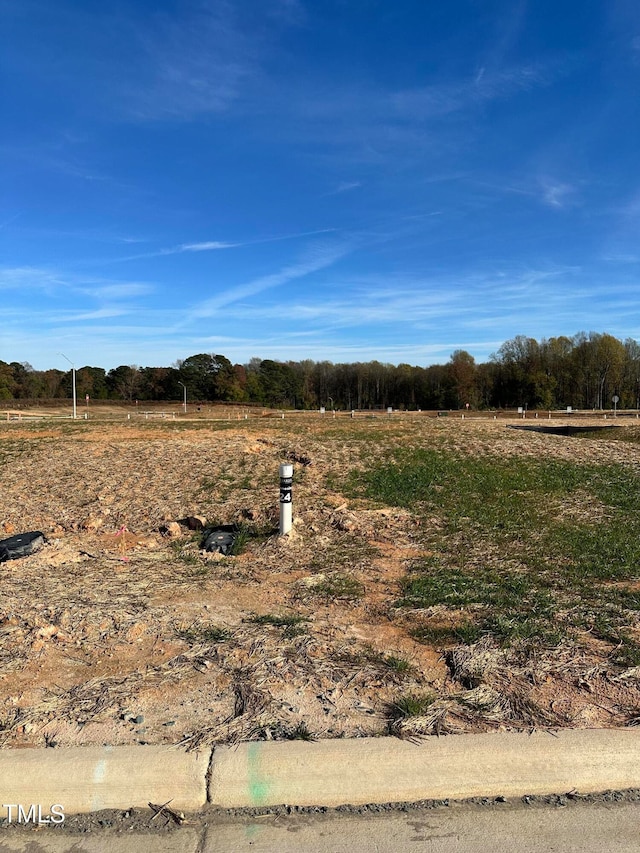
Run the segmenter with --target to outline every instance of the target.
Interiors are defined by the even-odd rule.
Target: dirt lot
[[[3,592],[0,608],[0,722],[4,746],[183,742],[190,747],[253,738],[365,736],[388,732],[389,708],[399,696],[433,691],[448,732],[508,728],[625,725],[639,708],[638,669],[611,669],[601,644],[562,647],[523,661],[481,642],[456,651],[458,675],[473,660],[491,658],[496,675],[489,686],[464,684],[451,668],[451,649],[426,645],[409,635],[414,615],[397,609],[399,582],[409,564],[425,551],[425,524],[438,525],[441,520],[345,497],[340,488],[347,470],[361,468],[388,446],[448,446],[470,454],[486,453],[620,463],[639,470],[640,446],[621,442],[577,440],[508,430],[504,422],[408,417],[357,420],[310,416],[217,422],[131,419],[114,422],[8,422],[0,424],[0,535],[41,529],[49,540],[43,549],[29,557],[0,564]],[[208,524],[245,524],[251,534],[242,553],[229,558],[200,551],[202,533],[189,529],[187,518],[201,518]],[[294,462],[294,528],[290,537],[277,537],[278,464]],[[469,702],[457,701],[466,689]]]

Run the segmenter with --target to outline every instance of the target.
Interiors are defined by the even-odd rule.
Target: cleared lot
[[[192,746],[243,739],[360,736],[392,731],[401,736],[501,728],[624,726],[640,719],[638,616],[640,606],[638,512],[640,508],[640,445],[607,436],[571,438],[508,430],[503,422],[443,419],[336,419],[305,416],[228,422],[153,420],[103,424],[95,422],[5,423],[0,427],[0,528],[6,535],[40,528],[49,539],[43,551],[1,565],[0,696],[4,744],[183,743]],[[200,550],[202,534],[179,522],[191,517],[241,526],[243,543],[237,556],[207,555]],[[294,462],[294,532],[285,539],[277,537],[278,464]],[[632,440],[638,432],[632,424],[616,433]]]

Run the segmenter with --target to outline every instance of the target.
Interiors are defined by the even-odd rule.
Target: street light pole
[[[76,371],[74,363],[63,353],[59,351],[59,354],[69,362],[72,368],[72,385],[73,407],[73,419],[75,420],[77,417],[76,387]]]
[[[184,399],[183,404],[184,412],[186,415],[187,409],[187,389],[185,384],[179,381],[178,380],[178,384],[179,384],[183,387],[184,391]]]

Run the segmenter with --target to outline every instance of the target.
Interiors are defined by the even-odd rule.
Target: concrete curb
[[[527,734],[508,732],[428,738],[417,744],[392,738],[335,740],[313,743],[291,742],[257,742],[243,744],[235,748],[220,747],[215,750],[209,790],[209,802],[220,807],[264,806],[282,804],[330,806],[451,798],[456,799],[486,796],[564,793],[575,789],[583,793],[640,787],[640,730],[564,730],[552,735],[546,732]]]
[[[149,801],[160,804],[172,799],[172,807],[184,811],[197,811],[207,803],[207,775],[210,753],[187,753],[175,747],[157,746],[134,747],[122,746],[106,747],[0,750],[0,804],[41,805],[43,815],[48,813],[52,804],[62,804],[65,814],[84,813],[112,808],[146,807]],[[3,807],[0,813],[5,818],[8,810]]]
[[[640,788],[640,729],[618,730],[562,730],[556,733],[498,733],[427,738],[416,744],[392,738],[370,738],[314,742],[254,742],[189,754],[174,746],[119,747],[0,750],[0,816],[6,817],[6,804],[40,804],[45,815],[53,804],[61,804],[66,814],[83,813],[110,808],[146,807],[148,802],[163,803],[171,800],[173,809],[196,812],[208,804],[225,808],[257,807],[278,805],[329,806],[487,796],[564,793],[574,789],[586,794],[612,789]]]

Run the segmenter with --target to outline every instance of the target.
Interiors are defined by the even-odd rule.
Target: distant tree
[[[500,405],[509,407],[525,405],[531,407],[540,404],[541,362],[540,347],[536,340],[519,334],[514,338],[503,343],[497,354],[491,357],[501,366],[498,375]]]
[[[177,368],[169,367],[145,367],[140,369],[140,385],[137,399],[162,401],[182,399],[182,389],[178,384],[179,372]]]
[[[14,373],[12,367],[7,363],[3,361],[0,361],[0,400],[10,400],[14,399],[14,393],[17,387],[17,383],[14,377]]]
[[[451,384],[446,365],[431,365],[425,369],[425,373],[423,391],[423,395],[420,407],[426,409],[449,409],[456,405],[455,401],[451,399]]]
[[[76,375],[76,391],[78,399],[83,400],[87,394],[92,399],[106,399],[109,391],[107,381],[106,373],[103,368],[86,366],[77,370]]]
[[[297,383],[300,390],[300,407],[308,409],[319,407],[319,402],[314,388],[313,377],[314,362],[308,358],[299,362],[288,362],[289,367],[297,374]]]
[[[329,405],[329,397],[334,397],[333,364],[328,361],[321,361],[314,364],[312,370],[311,379],[315,397],[319,406],[325,406]]]
[[[476,386],[476,379],[477,369],[474,357],[464,350],[457,349],[452,353],[449,364],[449,372],[453,386],[453,390],[458,408],[464,408],[467,402],[473,408],[477,408],[478,398]]]
[[[65,375],[63,371],[56,369],[49,369],[41,373],[43,392],[43,397],[51,399],[56,398],[62,393],[61,386],[62,380]]]
[[[244,396],[244,392],[242,387],[238,381],[238,374],[229,360],[224,355],[217,354],[213,357],[215,370],[213,382],[213,395],[211,399],[225,401],[233,401],[238,402],[243,400]]]
[[[394,369],[392,381],[393,387],[391,398],[391,403],[395,408],[408,409],[413,409],[417,408],[417,402],[415,376],[415,369],[410,365],[406,363],[401,363]]]
[[[608,334],[590,334],[590,342],[594,349],[594,360],[596,365],[598,381],[596,408],[611,408],[613,394],[621,392],[621,387],[626,355],[624,345],[616,338]]]
[[[552,392],[551,402],[543,404],[545,408],[563,408],[567,406],[579,407],[579,403],[576,398],[576,379],[572,372],[571,355],[574,345],[573,341],[565,335],[544,340],[540,343],[541,358],[543,369],[548,379],[548,385]]]
[[[30,363],[26,362],[11,362],[10,367],[12,371],[15,385],[14,386],[13,397],[21,399],[33,399],[41,396],[42,386],[40,374],[34,370]]]
[[[623,392],[622,405],[627,408],[633,408],[640,409],[640,346],[637,341],[632,338],[627,338],[624,342],[625,356],[625,360],[623,382]]]
[[[191,356],[179,363],[179,379],[187,386],[189,398],[196,400],[226,400],[231,401],[243,399],[243,390],[237,381],[237,374],[228,358],[220,354],[201,353]]]
[[[141,381],[141,376],[139,369],[136,365],[121,365],[109,371],[106,381],[110,396],[130,401],[136,400]]]
[[[232,364],[224,354],[196,353],[170,367],[121,365],[106,373],[101,367],[84,366],[76,374],[78,397],[135,399],[182,400],[184,383],[190,400],[246,401],[266,405],[311,408],[329,404],[339,408],[397,408],[452,409],[469,403],[475,407],[512,407],[525,404],[531,407],[610,407],[613,394],[619,395],[621,407],[640,407],[640,344],[630,337],[623,342],[608,333],[580,332],[572,337],[560,336],[539,341],[521,334],[505,342],[488,361],[478,364],[466,350],[455,350],[447,363],[425,367],[404,363],[393,365],[374,360],[368,362],[340,363],[307,360],[282,362],[254,357],[246,365]],[[27,362],[0,362],[0,399],[71,396],[72,372],[56,370],[37,371]]]
[[[259,372],[260,385],[267,404],[276,407],[286,405],[295,407],[297,398],[301,395],[298,377],[289,365],[267,359],[261,361]]]

